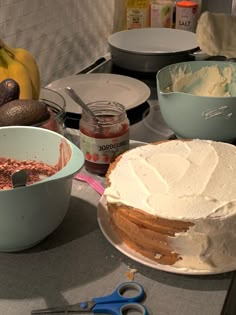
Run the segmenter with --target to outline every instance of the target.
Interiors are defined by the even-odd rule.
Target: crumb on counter
[[[129,271],[124,274],[129,278],[129,280],[133,281],[134,279],[134,274],[138,272],[138,270],[136,269],[130,269]]]

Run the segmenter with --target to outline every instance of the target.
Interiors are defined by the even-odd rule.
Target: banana
[[[5,50],[10,56],[12,58],[23,65],[27,70],[31,80],[32,90],[32,98],[37,100],[39,99],[40,91],[40,74],[38,66],[35,59],[31,53],[25,49],[21,48],[13,48],[8,46],[4,43],[1,41],[2,46]]]
[[[1,82],[7,78],[8,78],[8,67],[7,63],[3,57],[1,56],[1,52],[0,54],[0,82]]]
[[[32,99],[32,88],[31,79],[26,68],[25,69],[24,65],[14,59],[13,60],[3,47],[0,50],[0,59],[1,59],[4,66],[1,70],[3,70],[4,74],[8,74],[5,78],[10,78],[14,80],[19,84],[20,88],[20,94],[19,98],[22,99]]]

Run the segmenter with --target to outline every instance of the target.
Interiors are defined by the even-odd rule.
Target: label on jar
[[[130,29],[147,27],[148,25],[148,10],[146,9],[140,9],[128,8],[127,11],[127,28]]]
[[[120,154],[129,149],[129,133],[128,131],[121,136],[113,138],[103,138],[105,139],[91,137],[86,135],[80,131],[80,147],[85,156],[85,160],[93,163],[102,164],[108,164],[116,157]]]

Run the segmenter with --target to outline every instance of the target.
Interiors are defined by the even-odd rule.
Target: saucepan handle
[[[231,58],[227,59],[227,61],[232,62],[236,62],[236,58]]]
[[[200,50],[195,51],[191,53],[189,53],[189,56],[193,57],[196,60],[194,61],[208,60],[206,59],[210,58],[210,56],[202,51],[203,50],[198,49]]]
[[[206,59],[212,58],[216,60],[221,60],[231,62],[236,62],[236,57],[234,58],[227,58],[223,56],[211,56],[205,53],[201,50],[200,49],[191,53],[189,53],[189,57],[190,56],[196,60],[194,61],[208,60]]]

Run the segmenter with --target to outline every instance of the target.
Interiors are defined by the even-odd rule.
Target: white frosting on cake
[[[206,270],[220,268],[227,266],[236,266],[236,147],[229,144],[203,140],[180,141],[180,140],[166,142],[156,145],[150,144],[136,148],[125,153],[110,174],[109,179],[111,184],[105,191],[106,200],[110,203],[122,204],[140,209],[152,215],[169,219],[185,221],[193,223],[187,232],[182,232],[169,239],[176,252],[182,255],[183,259],[175,264],[175,267]]]
[[[185,142],[181,141],[170,141],[157,145],[151,144],[136,148],[124,154],[109,177],[111,184],[106,190],[105,194],[109,203],[120,203],[140,209],[151,214],[160,217],[171,219],[188,220],[210,217],[226,216],[236,212],[236,181],[232,181],[236,178],[236,147],[229,144],[208,141],[194,140]]]

